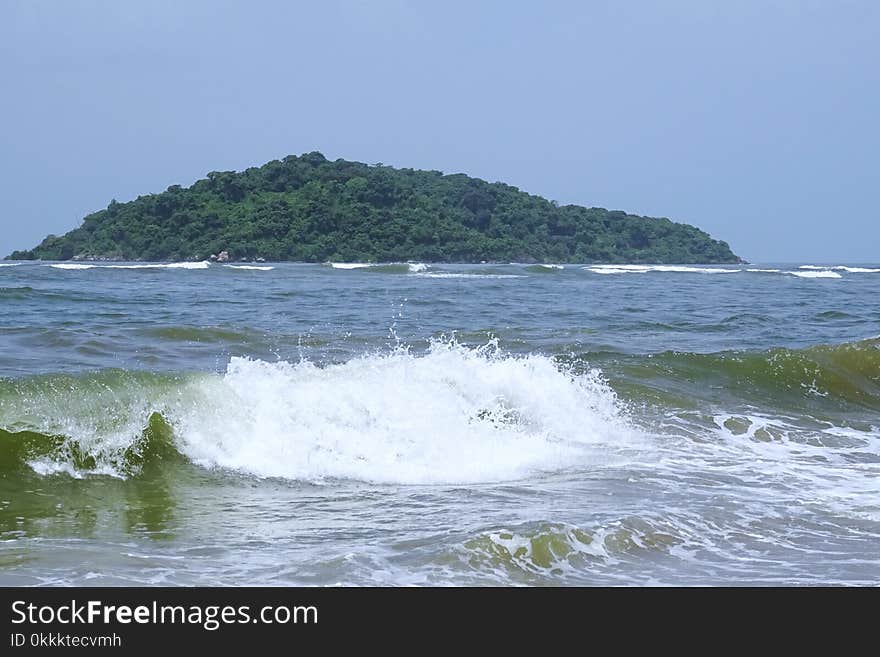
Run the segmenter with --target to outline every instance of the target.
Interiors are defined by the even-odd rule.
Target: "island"
[[[315,151],[240,171],[215,171],[185,189],[179,185],[123,203],[112,200],[107,208],[86,216],[81,226],[61,236],[50,235],[32,250],[13,252],[7,260],[201,261],[211,259],[319,262],[392,262],[655,263],[702,264],[742,262],[729,246],[691,225],[603,209],[557,203],[500,182],[491,183],[462,174],[448,174],[327,158]]]

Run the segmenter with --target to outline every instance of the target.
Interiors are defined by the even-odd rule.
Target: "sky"
[[[467,174],[512,185],[557,201],[615,209],[691,223],[728,242],[736,253],[753,262],[880,262],[880,4],[874,0],[741,0],[733,3],[696,0],[573,1],[265,0],[55,0],[0,0],[0,256],[76,227],[87,213],[177,184],[188,185],[213,170],[239,170],[285,156],[318,150],[327,157]]]

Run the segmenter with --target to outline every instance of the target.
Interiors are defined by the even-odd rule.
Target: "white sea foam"
[[[606,560],[611,558],[606,541],[610,533],[603,529],[592,532],[585,531],[576,526],[560,524],[514,529],[506,528],[486,533],[470,539],[461,546],[467,560],[487,560],[493,564],[504,563],[507,567],[530,573],[539,573],[558,576],[577,572],[577,568],[573,566],[572,561],[586,558],[591,561],[595,559]],[[628,536],[633,543],[638,536]]]
[[[209,269],[210,263],[206,261],[200,262],[186,262],[159,264],[158,263],[146,264],[120,265],[104,265],[103,268],[116,269],[181,269],[194,270]]]
[[[687,266],[673,266],[657,265],[651,267],[651,271],[678,273],[720,274],[737,273],[741,271],[740,269],[714,268]]]
[[[591,265],[583,268],[585,269],[594,270],[616,270],[640,272],[645,272],[650,270],[650,266],[646,265],[629,265],[622,264],[618,265]]]
[[[585,267],[584,269],[596,274],[607,275],[619,274],[636,273],[648,273],[647,269],[617,268],[599,268]]]
[[[15,267],[20,265],[22,263],[0,263],[0,268],[7,267]]]
[[[808,265],[801,265],[798,269],[809,270],[814,270],[824,271],[828,270],[843,271],[850,273],[880,273],[880,268],[875,268],[855,267],[842,265],[832,266]]]
[[[388,263],[328,263],[333,269],[348,270],[352,270],[368,268],[383,267],[392,267],[405,265],[410,273],[420,273],[429,270],[429,265],[422,263],[398,263],[390,262]]]
[[[51,475],[64,474],[76,479],[82,479],[86,474],[90,475],[102,475],[117,478],[123,478],[118,468],[113,463],[106,461],[98,462],[95,467],[86,473],[77,469],[71,461],[58,460],[50,457],[43,457],[28,461],[28,466],[38,474],[44,476]]]
[[[224,267],[241,270],[269,271],[274,270],[274,266],[265,266],[243,265],[224,265]]]
[[[368,263],[338,263],[334,262],[332,263],[328,263],[333,269],[349,270],[363,268],[367,268],[375,265]]]
[[[851,273],[880,273],[880,268],[873,268],[857,267],[842,265],[833,266],[819,265],[801,265],[798,269],[811,270],[828,270],[845,271]]]
[[[742,271],[739,269],[716,268],[689,266],[667,265],[591,265],[583,268],[594,273],[601,274],[642,273],[655,272],[678,273],[719,274],[736,273]]]
[[[791,487],[800,504],[815,504],[843,515],[880,521],[880,488],[877,483],[880,444],[876,427],[866,430],[857,430],[849,427],[819,426],[808,428],[799,425],[804,419],[769,417],[754,414],[744,415],[718,414],[713,419],[723,443],[712,445],[717,458],[724,459],[730,456],[747,460],[758,468],[748,476],[764,487]],[[870,454],[870,460],[863,459]]]
[[[880,269],[863,268],[859,267],[839,266],[830,267],[810,265],[802,265],[795,271],[785,271],[778,269],[747,269],[748,272],[761,273],[771,273],[792,275],[802,278],[843,278],[838,272],[859,273],[880,273]]]
[[[224,376],[202,382],[198,401],[168,409],[182,452],[203,466],[227,468],[258,476],[311,481],[332,478],[412,484],[482,482],[517,479],[538,471],[564,469],[599,457],[599,447],[624,443],[635,435],[618,410],[616,396],[596,372],[577,376],[559,369],[551,359],[536,355],[522,358],[504,357],[489,348],[474,350],[452,343],[437,343],[422,357],[401,350],[388,355],[366,356],[321,369],[310,363],[275,363],[233,358]]]
[[[47,266],[54,268],[65,270],[110,269],[126,269],[130,270],[143,269],[179,269],[196,270],[207,269],[210,267],[210,263],[206,261],[200,262],[189,262],[169,263],[131,264],[121,265],[117,264],[101,265],[72,263],[52,264]]]
[[[791,271],[786,273],[801,278],[821,278],[838,279],[842,278],[841,274],[835,271],[825,269],[821,270],[810,269],[805,271]]]
[[[450,272],[432,272],[428,273],[419,273],[418,275],[425,278],[448,279],[505,279],[524,278],[527,276],[515,274],[480,274],[472,273]]]
[[[207,261],[202,261],[200,262],[186,262],[174,263],[159,265],[155,265],[156,268],[183,269],[190,269],[194,270],[199,269],[208,269],[211,264]]]

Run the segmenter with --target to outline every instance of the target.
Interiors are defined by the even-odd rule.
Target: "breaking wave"
[[[599,274],[645,273],[655,272],[672,273],[724,274],[741,272],[741,269],[732,269],[713,267],[679,266],[677,265],[592,265],[583,268],[584,270]]]
[[[558,264],[538,264],[525,267],[527,272],[539,274],[555,273],[565,269],[564,265]]]
[[[847,267],[843,266],[831,267],[804,265],[795,270],[787,270],[775,268],[757,268],[735,269],[719,267],[710,267],[667,265],[591,265],[582,268],[591,274],[608,275],[631,274],[666,273],[695,274],[730,274],[743,273],[774,274],[790,276],[807,279],[839,279],[843,276],[838,272],[855,273],[880,273],[880,269],[873,269],[861,267]]]
[[[801,278],[827,278],[838,279],[843,277],[835,271],[820,269],[809,269],[811,270],[786,272],[789,274]]]
[[[198,270],[207,269],[210,267],[210,263],[206,261],[200,262],[155,263],[143,264],[103,264],[59,263],[46,265],[54,269],[71,270],[108,269],[125,269],[129,270],[146,269],[175,269]]]
[[[245,265],[224,265],[224,267],[232,269],[241,270],[267,271],[271,271],[275,268],[272,266],[267,266]]]
[[[224,374],[185,377],[114,371],[81,377],[55,376],[0,382],[0,425],[8,462],[25,463],[40,473],[58,472],[130,476],[155,452],[169,449],[199,466],[237,471],[248,475],[314,482],[336,479],[408,484],[486,482],[519,479],[540,471],[557,471],[607,458],[599,448],[625,444],[637,435],[621,411],[615,394],[596,370],[576,373],[544,356],[515,357],[502,354],[494,344],[472,349],[453,342],[437,342],[419,357],[402,348],[387,354],[362,356],[341,364],[319,367],[310,362],[288,363],[233,358]]]
[[[418,273],[427,271],[430,267],[423,263],[334,263],[328,263],[333,269],[346,270],[351,270],[366,269],[371,272],[380,273]]]
[[[798,269],[807,270],[824,270],[843,271],[851,273],[880,273],[880,268],[872,268],[848,266],[841,265],[835,266],[809,265],[801,265]]]

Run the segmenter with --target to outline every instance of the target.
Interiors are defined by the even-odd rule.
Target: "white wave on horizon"
[[[243,270],[266,271],[270,271],[276,268],[273,266],[268,266],[246,265],[224,265],[224,267],[232,269]]]

